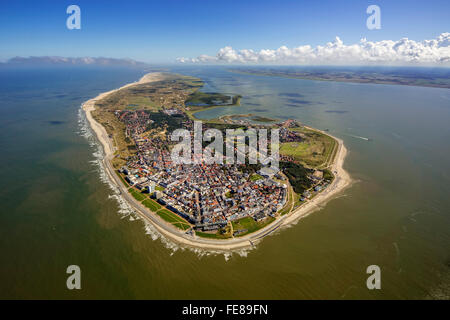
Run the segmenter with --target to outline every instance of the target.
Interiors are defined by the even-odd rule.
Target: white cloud
[[[367,64],[380,65],[409,65],[413,64],[424,65],[439,65],[450,66],[450,33],[443,33],[435,39],[425,40],[420,42],[404,38],[397,41],[385,40],[374,42],[362,39],[357,44],[346,45],[339,37],[323,46],[319,45],[315,48],[308,45],[300,46],[292,49],[285,46],[275,49],[265,49],[258,51],[248,49],[236,50],[229,46],[220,49],[215,56],[201,55],[196,58],[178,58],[177,61],[183,63],[212,63],[255,64],[303,64],[318,65],[322,64],[339,65]]]

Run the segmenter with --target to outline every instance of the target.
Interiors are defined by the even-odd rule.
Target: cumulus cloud
[[[236,50],[229,46],[220,49],[215,56],[201,55],[195,58],[178,58],[177,61],[183,63],[220,63],[243,64],[288,64],[317,65],[321,64],[338,65],[364,64],[383,65],[437,65],[450,66],[450,33],[443,33],[435,39],[420,41],[416,41],[404,38],[397,41],[389,40],[384,40],[376,42],[369,41],[365,38],[360,40],[359,43],[347,45],[338,37],[322,46],[313,47],[309,45],[304,45],[294,48],[283,46],[277,49],[265,49],[258,51],[248,49]]]

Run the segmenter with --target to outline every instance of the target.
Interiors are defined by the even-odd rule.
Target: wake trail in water
[[[345,134],[348,136],[359,139],[367,141],[370,141],[370,139],[366,137],[358,136],[357,135]]]

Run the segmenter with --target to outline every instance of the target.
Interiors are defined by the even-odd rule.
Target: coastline
[[[450,89],[450,84],[423,83],[402,83],[386,79],[387,78],[382,79],[362,80],[362,78],[357,78],[347,79],[342,77],[333,79],[329,78],[324,78],[319,76],[301,75],[273,74],[266,74],[262,73],[254,72],[243,71],[235,69],[230,69],[229,72],[230,72],[248,75],[259,76],[276,77],[293,79],[314,81],[346,83],[368,85],[372,84],[381,85],[406,86],[417,87]],[[401,80],[406,81],[406,77]]]
[[[91,113],[95,108],[95,103],[108,95],[121,89],[140,84],[157,81],[162,79],[161,73],[150,73],[143,76],[140,80],[110,91],[102,93],[82,104],[82,108],[85,113],[89,124],[98,140],[102,146],[104,153],[103,164],[106,172],[110,179],[118,188],[121,195],[136,212],[140,216],[150,223],[164,236],[181,245],[209,250],[228,251],[253,247],[257,241],[272,233],[281,227],[289,225],[319,208],[319,204],[323,204],[327,201],[350,185],[352,180],[343,167],[347,151],[342,140],[316,129],[307,127],[310,129],[318,131],[331,137],[337,141],[337,149],[333,163],[330,168],[335,177],[332,183],[315,197],[290,213],[278,218],[273,222],[263,228],[245,236],[228,239],[209,239],[190,236],[182,232],[177,230],[158,217],[155,213],[151,212],[129,194],[126,187],[120,180],[113,168],[110,161],[114,156],[114,147],[104,127],[100,124],[92,117]]]
[[[352,181],[351,177],[343,167],[347,154],[347,150],[342,140],[329,134],[324,131],[305,126],[306,128],[320,132],[334,139],[337,143],[337,149],[334,160],[330,168],[335,176],[335,178],[332,183],[315,197],[304,204],[288,215],[285,222],[286,225],[294,222],[298,219],[307,215],[316,209],[320,209],[319,205],[323,204],[332,199],[331,198],[351,185]]]

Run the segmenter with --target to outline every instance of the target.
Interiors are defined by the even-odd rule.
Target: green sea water
[[[255,249],[227,254],[198,251],[179,247],[160,237],[142,221],[134,218],[103,177],[98,161],[101,154],[80,113],[80,103],[98,94],[136,80],[143,74],[142,70],[85,68],[0,70],[0,185],[0,245],[2,257],[0,267],[0,298],[80,299],[85,298],[211,299],[375,299],[450,298],[450,91],[446,89],[322,82],[235,74],[218,67],[172,68],[172,71],[201,77],[206,83],[204,90],[243,95],[241,106],[215,109],[198,114],[199,118],[211,118],[226,114],[249,113],[281,119],[294,118],[343,139],[349,152],[344,166],[356,182],[340,195],[294,225],[264,239]],[[80,265],[82,289],[70,291],[66,287],[68,265]],[[368,290],[366,268],[374,264],[381,267],[381,290]]]

